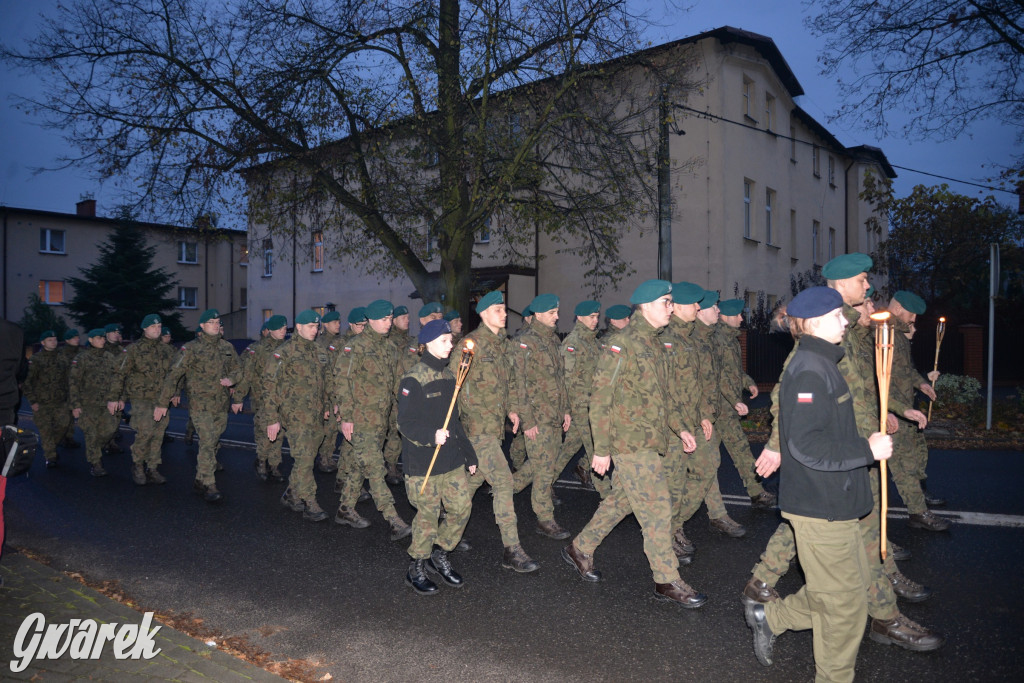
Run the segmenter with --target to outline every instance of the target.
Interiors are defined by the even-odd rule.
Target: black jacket
[[[875,461],[866,440],[858,434],[850,391],[837,366],[844,353],[842,348],[817,337],[804,336],[781,379],[779,412],[782,455],[780,473],[779,506],[782,511],[797,515],[836,521],[857,519],[869,513],[873,505],[868,468]]]
[[[424,476],[435,448],[435,432],[442,427],[455,390],[455,377],[448,368],[447,360],[438,359],[425,350],[420,360],[400,381],[398,393],[398,425],[402,438],[402,454],[404,474],[411,476]],[[463,428],[456,402],[448,425],[449,437],[439,451],[432,474],[442,474],[458,468],[478,464],[475,452]]]

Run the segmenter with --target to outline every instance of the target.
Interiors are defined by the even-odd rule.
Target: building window
[[[812,145],[812,171],[814,176],[820,178],[820,151],[818,145]]]
[[[197,308],[197,298],[198,288],[194,287],[178,287],[178,308],[187,309],[193,309]]]
[[[478,232],[476,243],[479,244],[486,244],[490,242],[491,236],[491,217],[487,217],[483,222]]]
[[[753,81],[743,76],[742,93],[742,104],[744,117],[745,116],[752,119],[753,107],[756,106],[752,102],[754,91],[754,86]]]
[[[318,230],[313,232],[312,237],[312,268],[313,272],[322,272],[324,267],[324,255],[323,232]]]
[[[273,248],[271,238],[266,238],[263,243],[263,260],[264,270],[263,277],[271,277],[273,272]]]
[[[744,238],[752,238],[751,213],[752,208],[751,205],[752,187],[753,183],[748,180],[744,180]]]
[[[828,261],[832,260],[836,256],[835,249],[836,236],[836,232],[834,228],[829,228],[828,239]]]
[[[40,252],[58,254],[65,254],[65,231],[44,228],[40,230]]]
[[[247,300],[247,288],[243,286],[240,290],[240,309],[246,309],[248,301]]]
[[[198,246],[196,242],[179,241],[177,242],[178,252],[178,262],[188,264],[198,264]]]
[[[62,305],[64,302],[64,285],[63,281],[51,281],[41,280],[39,283],[39,296],[42,301],[48,304],[55,305]]]
[[[797,249],[797,219],[795,210],[790,210],[790,247],[791,257],[794,261],[798,258]]]
[[[816,219],[812,224],[812,260],[814,265],[820,265],[820,224]]]
[[[791,158],[791,162],[796,163],[797,159],[797,149],[796,132],[795,127],[791,125],[789,129],[790,145]]]
[[[775,120],[774,114],[775,108],[775,98],[766,92],[765,99],[765,108],[764,112],[766,129],[771,131]]]
[[[758,292],[749,290],[746,290],[744,294],[745,308],[749,311],[753,311],[757,309]]]
[[[273,309],[262,309],[262,318],[263,318],[262,322],[267,322],[273,315]]]
[[[248,267],[249,262],[249,248],[247,244],[241,244],[240,247],[239,261],[239,265]]]
[[[765,223],[765,240],[766,244],[773,244],[773,230],[772,213],[773,205],[775,202],[775,191],[766,188]]]
[[[830,186],[836,187],[835,182],[835,161],[834,157],[830,155],[828,158],[828,163],[827,170],[828,174],[827,176]]]

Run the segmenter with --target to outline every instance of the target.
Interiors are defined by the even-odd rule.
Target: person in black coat
[[[437,594],[438,586],[427,576],[426,571],[437,574],[447,585],[458,588],[465,584],[463,579],[452,567],[449,556],[461,539],[471,512],[471,492],[466,472],[474,473],[477,465],[476,455],[463,429],[456,404],[447,427],[442,429],[447,412],[452,403],[456,382],[447,362],[453,345],[451,328],[446,320],[433,320],[424,325],[418,336],[422,351],[420,360],[400,381],[398,392],[398,427],[402,437],[402,459],[409,502],[418,510],[412,524],[412,539],[408,552],[412,559],[405,582],[421,595]],[[420,493],[431,459],[439,445],[437,457],[424,491]],[[446,514],[439,526],[442,504]]]

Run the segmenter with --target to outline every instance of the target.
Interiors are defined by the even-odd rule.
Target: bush
[[[971,405],[980,400],[980,393],[981,385],[978,380],[970,377],[950,374],[942,374],[936,382],[935,388],[938,403],[948,404]]]

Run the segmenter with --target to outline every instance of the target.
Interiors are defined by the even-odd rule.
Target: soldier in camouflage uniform
[[[228,409],[237,414],[244,407],[240,398],[233,402],[229,388],[242,381],[242,369],[238,356],[231,344],[221,338],[222,327],[217,309],[208,309],[200,315],[200,337],[184,345],[165,380],[153,412],[153,420],[160,421],[167,413],[167,406],[182,379],[186,380],[190,414],[200,439],[194,488],[203,494],[207,502],[217,502],[223,499],[216,486],[215,475],[220,435],[226,430]]]
[[[123,345],[123,326],[119,323],[110,323],[104,327],[105,337],[105,344],[102,350],[115,356],[115,362],[119,367],[123,354],[128,350]],[[118,427],[103,449],[110,454],[119,454],[123,452],[122,448],[118,445],[122,438]],[[114,415],[119,427],[121,421],[124,417],[124,406],[120,405],[115,411]]]
[[[326,473],[332,473],[337,472],[338,466],[335,458],[338,436],[337,423],[332,418],[324,423],[324,439],[317,454],[316,465],[317,470]],[[332,359],[329,364],[333,367],[333,355],[340,350],[342,337],[340,330],[341,326],[340,313],[336,311],[331,311],[324,314],[321,321],[321,333],[316,339],[317,344],[328,352]]]
[[[47,467],[57,466],[58,456],[57,449],[58,443],[65,435],[71,416],[68,400],[69,373],[71,365],[63,353],[58,351],[56,333],[52,330],[47,330],[40,334],[41,350],[33,355],[28,361],[29,367],[27,377],[23,385],[23,393],[33,412],[33,420],[39,432],[43,452]]]
[[[368,480],[371,493],[378,510],[389,524],[391,540],[398,540],[411,534],[411,529],[399,515],[394,505],[394,499],[384,480],[385,472],[382,451],[391,413],[395,404],[398,378],[395,373],[398,361],[395,346],[386,338],[392,323],[393,305],[385,300],[376,300],[365,308],[369,326],[362,333],[347,342],[334,364],[332,389],[333,403],[344,438],[352,443],[352,466],[339,467],[339,472],[344,471],[339,508],[334,522],[364,529],[369,523],[354,510],[364,479]]]
[[[412,526],[412,540],[408,552],[412,560],[405,581],[420,594],[437,593],[437,585],[426,576],[427,570],[438,575],[450,587],[461,588],[465,581],[452,567],[448,554],[457,547],[471,513],[471,493],[465,470],[475,474],[477,459],[462,426],[457,405],[445,427],[445,418],[454,397],[456,379],[447,365],[452,349],[452,336],[448,322],[432,320],[420,330],[418,341],[425,346],[422,357],[400,380],[397,403],[398,420],[403,441],[402,458],[406,473],[406,491],[410,502],[417,510]],[[442,506],[446,513],[440,527],[438,522]],[[428,480],[425,474],[437,454]]]
[[[843,313],[850,325],[841,345],[845,353],[838,366],[850,389],[859,432],[863,437],[877,430],[879,408],[874,366],[874,336],[870,326],[862,323],[862,311],[854,306],[866,307],[865,295],[870,287],[866,273],[874,265],[870,257],[859,252],[835,257],[822,270],[830,286],[841,294],[844,300]],[[880,512],[878,475],[876,471],[870,478],[874,500],[874,510],[860,522],[870,563],[871,581],[868,593],[868,611],[871,618],[870,639],[886,644],[894,644],[912,651],[929,651],[941,647],[945,638],[901,614],[896,603],[897,590],[906,600],[919,601],[930,597],[931,591],[903,576],[895,566],[891,546],[883,567],[880,552]],[[744,602],[770,602],[779,598],[774,586],[787,571],[796,551],[792,528],[783,522],[772,536],[742,593]],[[775,419],[770,437],[756,463],[757,473],[766,478],[780,466],[778,423]],[[910,419],[927,422],[923,414],[890,399],[890,407]],[[778,390],[778,384],[772,394],[773,416],[777,418]],[[889,414],[889,432],[896,428],[896,417]]]
[[[576,321],[574,328],[562,342],[560,352],[565,373],[565,382],[570,402],[571,423],[556,460],[555,471],[557,476],[580,450],[585,449],[575,468],[576,475],[584,485],[593,488],[597,485],[602,498],[608,494],[608,485],[604,479],[597,478],[596,483],[591,476],[590,461],[593,454],[593,441],[590,429],[588,410],[593,374],[601,348],[595,336],[600,319],[600,303],[596,301],[585,301],[578,304],[574,310]]]
[[[597,337],[603,342],[627,327],[633,310],[628,306],[618,304],[609,307],[605,313],[607,322],[605,330]]]
[[[529,458],[521,471],[532,475],[531,503],[537,518],[536,533],[557,540],[569,539],[570,533],[560,527],[555,519],[552,497],[552,485],[557,476],[556,463],[563,440],[563,434],[570,428],[569,402],[556,328],[559,315],[559,298],[551,293],[536,296],[530,305],[534,318],[529,328],[520,335],[514,348],[516,382],[519,393],[519,412]]]
[[[482,324],[465,338],[474,343],[474,361],[458,398],[463,426],[478,459],[478,471],[470,480],[473,493],[486,481],[491,487],[494,516],[500,531],[504,548],[502,567],[521,573],[533,572],[540,566],[526,554],[520,543],[513,501],[513,477],[502,449],[506,417],[511,421],[513,434],[519,429],[518,402],[519,398],[513,366],[512,349],[505,332],[507,314],[502,292],[492,291],[481,297],[476,306]],[[460,359],[454,357],[450,363],[453,373]]]
[[[163,436],[170,418],[156,421],[147,418],[153,414],[163,382],[175,359],[175,352],[170,346],[161,342],[162,322],[157,314],[149,314],[142,321],[143,338],[131,346],[122,354],[115,383],[119,391],[117,402],[122,407],[126,401],[130,401],[133,413],[139,417],[131,424],[137,433],[131,448],[133,482],[138,486],[149,483],[164,484],[166,480],[157,468],[162,461]],[[178,406],[179,396],[174,396],[171,400],[172,405]]]
[[[396,349],[398,364],[396,372],[401,379],[420,360],[419,347],[416,338],[409,333],[409,313],[406,306],[397,306],[394,311],[392,327],[387,338],[393,343]],[[403,445],[397,426],[397,410],[392,413],[384,450],[384,456],[387,472],[385,479],[388,484],[397,485],[401,483],[402,479],[397,466]]]
[[[894,455],[888,462],[893,481],[906,505],[909,514],[908,527],[929,531],[945,531],[949,529],[949,521],[937,516],[928,509],[923,488],[928,456],[927,444],[916,423],[904,422],[894,435]],[[913,364],[910,339],[917,315],[925,313],[926,305],[923,299],[909,291],[902,290],[895,293],[888,309],[892,316],[895,330],[891,384],[891,392],[902,404],[913,405],[916,391],[920,391],[931,400],[935,400],[935,393],[928,381],[918,373]],[[931,371],[928,378],[938,378],[938,371]]]
[[[749,410],[743,399],[743,392],[748,390],[753,400],[759,393],[755,381],[744,372],[739,337],[742,316],[743,300],[731,299],[719,303],[720,315],[719,322],[715,327],[715,334],[718,341],[716,347],[722,359],[721,365],[722,373],[720,384],[722,393],[721,418],[717,424],[719,435],[732,459],[750,498],[752,509],[770,509],[776,504],[776,497],[773,493],[766,491],[758,481],[749,442],[742,429],[740,418],[747,415]]]
[[[273,443],[282,435],[287,435],[294,464],[289,479],[289,485],[282,497],[282,503],[294,511],[302,511],[304,519],[314,522],[324,521],[328,517],[316,500],[317,487],[313,472],[315,457],[324,438],[324,422],[331,417],[329,392],[327,388],[330,356],[327,350],[315,342],[321,317],[313,311],[308,309],[296,315],[294,336],[274,351],[263,378],[263,399],[268,422],[267,437]]]
[[[60,350],[62,354],[67,361],[69,369],[72,362],[79,352],[83,350],[80,344],[80,336],[77,329],[70,329],[65,332],[64,337],[65,344]],[[66,449],[77,449],[82,445],[74,440],[75,421],[71,415],[69,405],[68,412],[67,427],[61,441],[60,446]]]
[[[350,311],[347,317],[348,328],[341,338],[338,353],[353,339],[364,331],[367,324],[366,311],[365,307],[356,307]],[[353,461],[352,441],[342,437],[340,446],[338,450],[339,454],[336,473],[335,492],[340,494],[346,475],[346,470],[354,466]],[[369,500],[370,496],[368,491],[364,486],[357,501]],[[334,419],[335,428],[340,432],[340,424]]]
[[[597,473],[604,474],[613,458],[616,462],[615,483],[609,495],[603,499],[591,520],[570,545],[562,549],[562,556],[586,581],[599,581],[602,575],[594,569],[593,556],[602,541],[629,513],[635,514],[643,532],[644,548],[655,580],[655,596],[687,608],[698,608],[708,600],[682,580],[678,572],[678,562],[672,549],[671,502],[661,456],[669,450],[669,440],[682,437],[679,405],[671,386],[673,364],[661,335],[672,314],[672,284],[663,280],[648,280],[637,288],[629,301],[640,308],[629,325],[600,355],[595,373],[589,410],[595,449],[592,466]]]
[[[451,328],[453,337],[453,342],[457,348],[458,345],[463,336],[463,322],[460,313],[456,310],[451,310],[444,314],[443,319],[448,322]]]
[[[108,402],[117,400],[117,389],[110,380],[116,376],[117,368],[114,356],[102,349],[107,341],[103,328],[95,328],[88,333],[90,348],[78,355],[72,363],[69,375],[69,401],[74,418],[78,419],[86,440],[86,457],[91,466],[91,476],[100,477],[107,474],[102,465],[102,449],[118,428],[118,420],[108,409]]]
[[[284,342],[287,332],[287,319],[282,315],[273,315],[263,324],[268,334],[246,348],[242,355],[243,381],[236,389],[235,396],[236,401],[244,400],[246,393],[251,397],[251,405],[254,412],[254,438],[256,450],[255,470],[259,478],[263,481],[270,479],[280,482],[285,480],[279,469],[282,461],[282,440],[270,441],[267,429],[273,421],[267,411],[264,383],[264,378],[275,353]],[[337,430],[332,427],[331,433],[335,434]]]
[[[523,430],[519,430],[514,433],[510,444],[509,455],[511,462],[513,472],[520,472],[527,460],[527,450]],[[522,325],[511,337],[512,340],[516,340],[529,328],[533,321],[533,313],[528,304],[523,310],[521,315],[522,319]],[[521,490],[520,486],[530,485],[531,477],[527,477],[521,484],[518,479],[515,491],[517,493]]]

